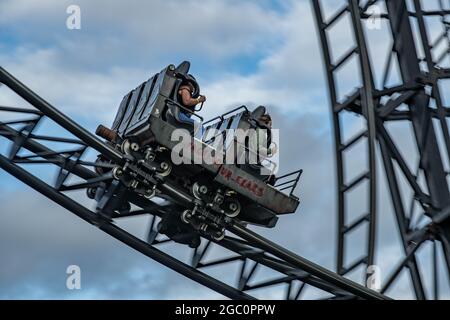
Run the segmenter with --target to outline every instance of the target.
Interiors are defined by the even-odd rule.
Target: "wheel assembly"
[[[164,176],[164,177],[167,176],[171,173],[172,167],[170,163],[166,162],[162,162],[160,165],[160,170],[162,171],[159,171],[159,175]]]
[[[241,210],[241,206],[239,201],[236,199],[229,199],[225,202],[224,211],[226,216],[233,218],[238,216]]]
[[[186,210],[184,211],[183,211],[181,215],[181,219],[184,223],[189,224],[190,224],[190,220],[192,217],[192,211],[190,210]]]
[[[223,229],[215,231],[212,235],[211,235],[214,240],[216,241],[220,241],[224,239],[225,235],[225,230]]]

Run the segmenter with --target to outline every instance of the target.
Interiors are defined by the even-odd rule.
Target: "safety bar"
[[[215,117],[203,123],[203,125],[207,125],[205,124],[210,123],[218,119],[219,119],[223,121],[226,115],[228,115],[241,109],[243,109],[248,112],[248,108],[245,105],[241,105],[243,106],[238,107],[227,112],[221,115]]]
[[[299,180],[304,170],[300,169],[284,175],[275,178],[275,182],[274,187],[281,191],[290,189],[289,194],[291,197],[296,188]],[[289,177],[293,177],[294,175],[295,177],[289,180],[281,182],[282,183],[276,184],[276,183],[281,180]]]
[[[262,159],[259,164],[263,167],[267,169],[272,175],[275,170],[276,170],[277,164],[273,161],[266,157],[267,158]],[[234,141],[238,146],[239,144],[238,151],[240,147],[241,148],[246,152],[249,154],[251,153],[258,157],[258,153],[252,150],[246,146],[241,143],[238,142],[235,137]],[[237,154],[236,156],[238,157],[241,155]],[[264,164],[265,161],[268,164]],[[249,163],[243,163],[246,164],[251,164]]]
[[[187,112],[195,116],[200,119],[203,124],[203,117],[200,116],[191,110],[185,107],[173,100],[169,98],[166,98],[165,101],[168,104],[174,105],[182,109],[182,110]]]

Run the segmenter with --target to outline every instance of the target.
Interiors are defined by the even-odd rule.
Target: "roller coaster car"
[[[254,165],[240,164],[183,164],[175,165],[171,160],[171,151],[180,142],[171,140],[172,132],[178,128],[184,128],[194,135],[193,125],[182,121],[179,116],[180,112],[187,112],[202,122],[202,118],[194,112],[186,109],[178,102],[177,93],[182,80],[188,73],[190,65],[186,60],[177,67],[170,65],[125,95],[121,103],[111,129],[99,126],[96,133],[122,152],[127,160],[126,164],[108,164],[114,169],[99,169],[99,173],[112,175],[114,179],[96,190],[91,190],[91,197],[97,199],[99,212],[111,216],[125,214],[130,210],[129,198],[138,195],[148,198],[155,197],[165,199],[170,212],[177,212],[177,219],[186,226],[219,241],[223,237],[226,224],[234,220],[269,227],[274,227],[280,214],[294,213],[300,201],[293,193],[301,174],[300,170],[278,177],[274,185],[267,184]],[[211,142],[218,137],[217,131],[223,138],[224,149],[235,147],[236,140],[231,129],[247,130],[258,126],[257,117],[265,112],[264,107],[260,107],[252,112],[243,106],[203,123],[205,130],[195,133],[196,140],[205,148],[211,147]],[[168,228],[164,224],[160,226],[161,232]],[[108,160],[100,157],[98,161],[103,163]]]

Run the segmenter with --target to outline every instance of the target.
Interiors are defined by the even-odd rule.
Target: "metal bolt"
[[[132,149],[130,150],[137,151],[139,150],[139,145],[136,143],[131,143],[130,148]]]
[[[204,185],[200,186],[199,189],[200,193],[205,194],[208,192],[208,188]]]
[[[169,166],[166,162],[162,162],[160,165],[161,169],[166,170],[170,167]]]
[[[114,178],[119,179],[123,174],[123,172],[121,168],[117,167],[113,169],[113,174]]]
[[[217,195],[215,201],[217,204],[222,204],[224,199],[223,198],[221,195]]]

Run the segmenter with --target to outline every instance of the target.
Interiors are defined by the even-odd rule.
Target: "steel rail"
[[[330,271],[323,269],[318,269],[317,266],[303,258],[290,253],[291,257],[290,261],[283,256],[280,257],[276,250],[280,247],[267,246],[270,241],[261,237],[242,227],[232,226],[229,230],[243,239],[247,238],[241,233],[246,231],[246,235],[258,236],[256,248],[260,248],[262,243],[266,245],[263,247],[266,252],[274,255],[281,259],[285,264],[283,269],[279,262],[272,261],[267,257],[245,254],[250,249],[255,250],[252,239],[246,239],[250,242],[246,245],[251,247],[243,248],[234,242],[224,241],[223,246],[224,247],[239,254],[244,258],[248,258],[281,273],[291,274],[299,269],[310,273],[315,277],[308,276],[303,279],[305,282],[329,292],[334,293],[342,294],[342,291],[348,292],[360,297],[372,298],[372,292],[369,294],[364,293],[360,294],[361,287],[366,291],[363,286],[356,286],[356,290],[350,286],[351,281],[344,281],[344,287],[341,280],[346,278],[335,275]],[[103,220],[99,220],[97,215],[33,176],[25,170],[14,164],[8,159],[0,155],[0,166],[13,175],[64,207],[92,224],[100,226],[101,225],[100,229],[109,228]],[[76,174],[82,178],[87,179],[95,177],[96,173],[78,164],[72,168],[72,174]],[[49,151],[50,149],[29,138],[24,141],[23,147],[33,152]],[[5,137],[14,141],[14,136],[22,134],[6,125],[0,125],[5,132]],[[123,237],[133,236],[120,229],[115,226],[110,231],[116,234],[123,232],[119,240]],[[136,238],[132,238],[131,242],[123,241],[133,247],[136,239],[139,240],[139,246],[144,245],[148,248],[152,246]],[[55,159],[54,165],[59,166],[63,165],[58,155],[49,156],[47,157]],[[332,274],[331,281],[326,277]],[[192,279],[202,284],[203,282]],[[285,254],[288,251],[283,248]],[[338,276],[337,281],[333,277]],[[297,263],[300,258],[300,265]],[[5,162],[9,164],[7,168]],[[85,212],[81,215],[80,216],[80,212]],[[46,188],[44,192],[42,188]],[[215,242],[221,246],[222,244]]]
[[[60,111],[43,99],[0,66],[0,82],[4,84],[14,91],[24,99],[62,127],[108,158],[118,163],[122,163],[123,159],[121,153],[107,145],[94,135],[76,123]]]
[[[252,231],[237,224],[233,224],[227,228],[227,230],[258,247],[267,252],[281,259],[286,261],[296,267],[300,268],[309,273],[349,292],[364,299],[389,300],[390,298],[375,291],[365,287],[335,273],[296,254],[288,250],[269,240],[264,238]]]
[[[89,223],[95,225],[101,230],[120,241],[150,258],[187,277],[231,299],[246,300],[254,299],[253,297],[226,284],[180,261],[157,249],[152,246],[113,224],[103,219],[99,216],[37,178],[22,168],[12,163],[4,156],[0,154],[0,167],[29,186],[79,217]]]

